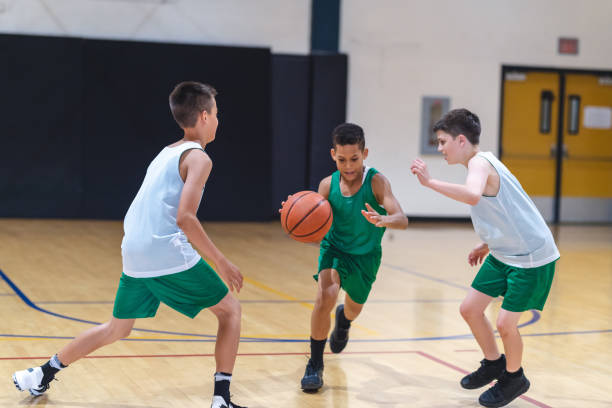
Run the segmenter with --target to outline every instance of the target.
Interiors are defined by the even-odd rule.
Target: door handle
[[[552,144],[550,150],[550,156],[551,158],[555,158],[557,155],[557,144]],[[569,156],[568,150],[566,145],[564,143],[562,146],[561,154],[562,158],[568,158]]]

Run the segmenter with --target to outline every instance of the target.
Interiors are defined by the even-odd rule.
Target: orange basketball
[[[308,243],[320,242],[329,230],[332,224],[333,217],[331,207],[328,201],[322,196],[316,192],[312,191],[301,191],[290,196],[283,205],[281,211],[281,223],[283,228],[288,235],[296,241]]]

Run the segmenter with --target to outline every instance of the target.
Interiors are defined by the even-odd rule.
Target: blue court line
[[[408,299],[404,300],[380,299],[369,299],[367,304],[391,304],[414,303],[459,303],[464,299]],[[315,300],[282,300],[272,299],[248,300],[240,299],[240,304],[280,304],[303,303],[315,304]],[[35,303],[39,305],[44,304],[53,304],[60,305],[65,304],[69,305],[106,304],[114,304],[114,301],[38,301]],[[16,294],[10,294],[14,296]]]
[[[432,341],[441,340],[451,340],[470,339],[474,337],[470,334],[435,337],[395,338],[389,339],[351,339],[351,343],[379,343],[402,342]],[[605,329],[601,330],[570,331],[524,334],[522,332],[521,337],[557,336],[562,335],[580,335],[612,333],[612,329]],[[122,341],[162,342],[215,342],[217,339],[175,339],[171,338],[149,339],[131,339],[122,339]],[[241,338],[241,342],[268,342],[291,343],[309,343],[310,339],[288,339],[266,338]],[[57,336],[21,335],[15,334],[0,334],[0,338],[4,337],[9,338],[55,339],[68,340],[74,339],[75,337]]]
[[[469,290],[469,286],[459,284],[446,280],[440,278],[436,278],[425,274],[413,271],[397,266],[385,263],[383,263],[382,266],[401,272],[405,273],[425,279],[436,282],[444,284],[448,286],[465,290]]]
[[[72,317],[49,311],[38,306],[25,295],[1,269],[0,276],[21,299],[25,304],[37,311],[57,317],[82,323],[97,325],[102,323]],[[446,340],[466,338],[472,337],[471,333],[452,336],[434,337],[400,338],[396,339],[355,339],[352,341],[365,342],[413,341],[434,340]],[[173,332],[169,331],[133,328],[132,330],[149,333],[164,334],[183,336],[203,337],[213,342],[217,336],[205,334]],[[240,337],[241,341],[250,342],[289,342],[302,343],[309,342],[309,339],[285,339],[258,337]],[[187,339],[123,339],[123,341],[205,341],[208,340],[195,339],[191,340]],[[530,320],[517,327],[524,327],[533,324],[540,319],[540,313],[535,310],[531,310],[532,315]],[[13,337],[46,338],[71,339],[72,337],[34,336],[6,335],[0,334],[0,337]]]

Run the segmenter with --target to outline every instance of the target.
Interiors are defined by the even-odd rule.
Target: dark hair
[[[477,115],[464,108],[452,110],[443,115],[441,119],[437,121],[433,127],[433,132],[441,130],[449,134],[454,138],[461,134],[462,134],[467,138],[469,142],[475,145],[479,145],[479,138],[481,130],[480,121]]]
[[[363,129],[359,126],[355,124],[349,123],[344,123],[337,126],[332,132],[332,143],[334,148],[338,145],[353,145],[357,144],[362,152],[365,148],[365,140],[364,133]]]
[[[175,86],[169,97],[169,102],[171,111],[174,118],[181,128],[187,128],[194,127],[197,121],[198,115],[203,111],[211,112],[213,105],[213,99],[217,93],[215,89],[209,85],[192,81],[182,82]]]

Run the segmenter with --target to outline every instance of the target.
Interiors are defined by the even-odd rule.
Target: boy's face
[[[358,144],[349,144],[347,145],[335,145],[335,147],[331,149],[331,156],[336,163],[337,167],[341,174],[342,178],[348,181],[352,181],[362,176],[363,166],[363,162],[367,157],[368,153],[368,149],[361,150]]]
[[[461,156],[461,151],[464,144],[465,137],[463,135],[459,135],[453,139],[453,136],[439,129],[436,133],[438,142],[438,146],[437,150],[443,154],[446,161],[450,164],[455,164],[460,162]]]

